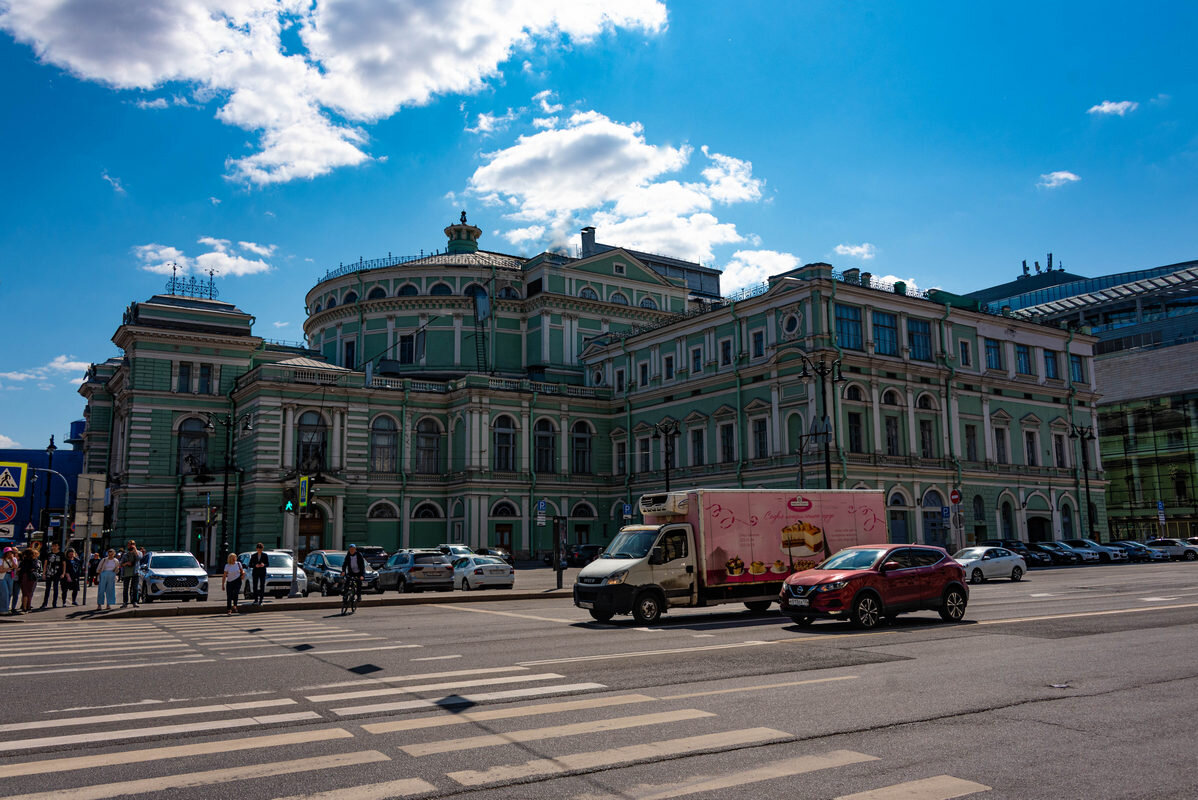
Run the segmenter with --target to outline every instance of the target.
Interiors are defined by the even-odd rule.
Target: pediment
[[[712,415],[715,418],[724,418],[736,416],[737,413],[735,409],[725,404],[720,406]]]

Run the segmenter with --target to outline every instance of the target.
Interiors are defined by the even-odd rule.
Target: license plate
[[[592,602],[581,601],[577,603],[578,607],[586,609],[594,609],[594,603]]]
[[[809,606],[810,602],[808,599],[790,599],[790,605],[798,607],[805,607]]]

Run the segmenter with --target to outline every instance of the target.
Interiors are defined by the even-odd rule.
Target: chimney
[[[860,281],[862,286],[869,287],[872,285],[872,274],[869,272],[862,272],[860,276]]]
[[[592,226],[588,226],[581,229],[581,257],[586,258],[595,254],[595,235],[596,229]]]
[[[860,284],[860,270],[857,268],[850,268],[843,271],[843,276],[844,282],[854,284]]]

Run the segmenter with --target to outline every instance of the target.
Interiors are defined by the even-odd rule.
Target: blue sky
[[[1124,3],[708,2],[701,0],[427,0],[393,3],[376,0],[163,0],[137,11],[121,0],[0,0],[0,69],[6,89],[0,138],[7,189],[0,201],[0,294],[8,335],[0,362],[0,446],[40,447],[82,413],[76,386],[85,364],[117,354],[110,340],[126,305],[162,290],[167,261],[194,272],[216,268],[221,296],[256,316],[259,335],[290,341],[302,337],[303,295],[324,270],[345,261],[443,248],[442,229],[464,208],[484,232],[483,247],[513,254],[576,246],[578,227],[595,224],[599,241],[692,258],[725,270],[725,290],[818,259],[961,292],[1014,278],[1023,259],[1043,261],[1048,250],[1069,270],[1089,276],[1198,258],[1198,110],[1192,53],[1198,6],[1175,1],[1137,10]]]

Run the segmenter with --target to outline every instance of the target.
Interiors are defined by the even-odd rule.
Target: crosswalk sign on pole
[[[19,497],[24,495],[26,490],[26,479],[29,471],[27,463],[17,462],[0,462],[0,496]]]
[[[307,507],[309,499],[309,493],[310,477],[305,475],[299,477],[298,506],[302,509]]]

